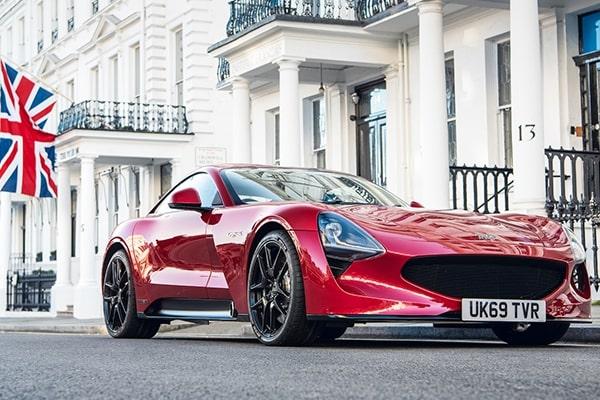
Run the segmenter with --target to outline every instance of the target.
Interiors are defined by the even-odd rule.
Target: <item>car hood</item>
[[[541,217],[515,214],[506,214],[493,216],[454,210],[430,210],[418,208],[387,207],[368,205],[348,205],[337,207],[336,211],[363,227],[383,243],[397,240],[400,235],[403,240],[422,241],[444,243],[464,243],[479,244],[483,246],[487,244],[504,244],[549,247],[565,241],[560,225],[546,218]]]

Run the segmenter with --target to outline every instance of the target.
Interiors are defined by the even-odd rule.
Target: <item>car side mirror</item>
[[[412,200],[414,201],[411,201],[410,206],[412,208],[424,208],[424,206],[420,203],[416,201]]]
[[[186,188],[184,189],[178,190],[173,193],[170,200],[169,205],[170,209],[183,210],[187,210],[203,212],[213,210],[209,207],[203,207],[201,199],[198,191],[192,188]]]

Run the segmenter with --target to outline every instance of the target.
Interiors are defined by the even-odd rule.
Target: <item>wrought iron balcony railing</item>
[[[364,21],[394,6],[405,3],[405,0],[230,0],[230,16],[226,29],[228,37],[237,34],[243,31],[271,16],[285,15],[327,20],[337,20]]]
[[[121,102],[89,100],[73,105],[60,113],[60,120],[58,130],[59,135],[74,129],[141,132],[152,133],[188,134],[188,122],[186,116],[186,110],[184,106],[178,106],[158,104],[146,104],[131,102]]]

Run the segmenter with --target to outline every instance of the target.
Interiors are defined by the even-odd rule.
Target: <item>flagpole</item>
[[[74,100],[61,92],[52,85],[49,84],[44,80],[38,77],[24,68],[20,66],[20,64],[9,58],[5,56],[0,54],[0,60],[5,60],[11,63],[11,66],[13,66],[21,72],[26,74],[35,81],[42,84],[49,89],[59,96],[67,100],[72,105],[74,102]]]

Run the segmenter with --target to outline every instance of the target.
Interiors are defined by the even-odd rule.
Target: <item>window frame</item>
[[[446,55],[444,67],[445,67],[445,77],[446,99],[447,121],[448,142],[449,156],[449,165],[456,165],[458,161],[457,154],[458,156],[457,126],[456,97],[456,75],[455,58],[453,52]],[[448,85],[450,83],[448,79],[448,64],[452,64],[452,74],[451,91]],[[451,135],[451,126],[453,126],[453,135]],[[450,112],[452,109],[453,113]]]
[[[510,69],[512,61],[511,44],[510,39],[499,40],[495,43],[496,53],[496,69],[497,77],[496,81],[497,87],[496,99],[497,111],[497,116],[499,147],[501,151],[501,156],[506,167],[511,167],[513,158],[512,133],[512,97]],[[505,84],[508,88],[508,92],[509,102],[502,103],[502,88],[501,79],[503,75],[501,72],[501,56],[500,47],[508,45],[509,52],[508,59],[508,78]],[[506,125],[506,115],[508,114],[510,123]]]

